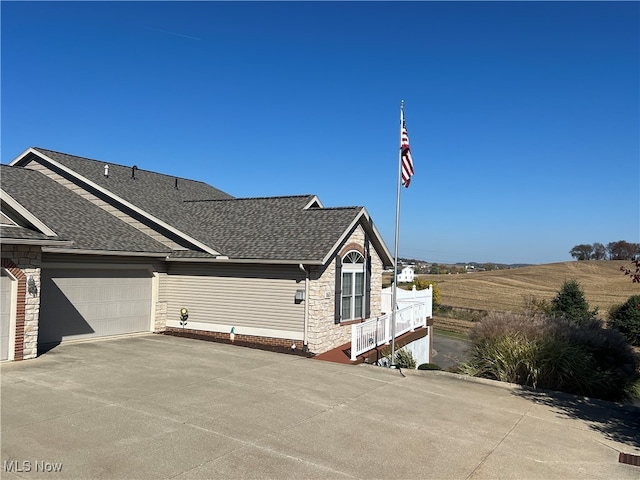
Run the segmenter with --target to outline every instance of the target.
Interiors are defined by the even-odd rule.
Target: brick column
[[[30,359],[37,357],[37,348],[40,302],[41,268],[41,251],[39,246],[19,245],[3,245],[2,250],[1,266],[7,270],[17,281],[16,315],[14,336],[15,340],[14,360]],[[27,291],[27,277],[32,277],[35,283],[36,291],[32,294]]]

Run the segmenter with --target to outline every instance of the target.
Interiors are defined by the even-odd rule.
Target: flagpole
[[[398,255],[399,233],[400,207],[401,177],[402,179],[402,129],[404,117],[404,101],[401,99],[400,118],[400,147],[398,153],[398,174],[397,187],[396,210],[395,233],[394,262],[392,298],[391,333],[392,338],[391,357],[391,368],[396,368],[395,363],[395,343],[396,319],[397,287],[397,271]]]

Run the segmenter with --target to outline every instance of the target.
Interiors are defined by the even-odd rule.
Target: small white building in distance
[[[413,282],[415,277],[414,268],[413,266],[406,266],[402,268],[402,270],[397,275],[397,282],[400,283],[408,283]]]

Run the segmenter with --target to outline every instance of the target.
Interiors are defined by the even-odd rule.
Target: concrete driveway
[[[209,342],[151,334],[134,337],[61,345],[38,359],[2,365],[1,414],[2,478],[87,479],[91,478],[182,479],[217,478],[314,478],[479,479],[496,478],[569,479],[574,478],[639,479],[640,467],[618,463],[619,452],[640,454],[640,409],[625,408],[606,402],[590,402],[576,397],[533,394],[493,382],[471,380],[443,372],[405,372],[363,365],[351,366]]]

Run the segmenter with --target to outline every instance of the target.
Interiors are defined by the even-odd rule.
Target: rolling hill
[[[640,284],[633,283],[630,277],[623,274],[620,270],[621,265],[630,266],[630,262],[609,260],[611,261],[576,261],[538,265],[512,269],[454,275],[419,275],[419,277],[438,284],[441,295],[441,304],[449,306],[496,311],[506,311],[521,312],[525,306],[527,298],[533,296],[539,299],[551,300],[556,296],[564,281],[574,279],[578,281],[591,308],[598,306],[600,318],[605,318],[610,307],[623,303],[632,295],[640,295]]]

